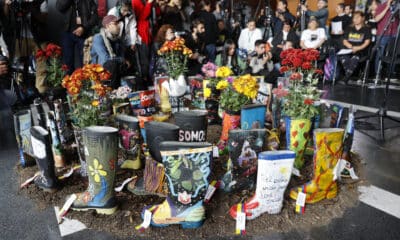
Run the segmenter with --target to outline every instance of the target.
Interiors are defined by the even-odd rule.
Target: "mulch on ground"
[[[161,203],[163,198],[155,196],[136,196],[125,190],[116,194],[119,205],[119,211],[112,215],[99,215],[92,211],[83,212],[71,211],[67,214],[68,218],[76,219],[84,223],[88,228],[108,232],[122,238],[134,238],[141,237],[153,239],[180,239],[222,237],[234,236],[235,228],[235,222],[228,213],[231,206],[251,197],[252,193],[245,191],[237,193],[226,194],[222,190],[218,191],[206,206],[207,212],[207,218],[203,226],[198,229],[183,229],[178,225],[161,228],[151,227],[143,232],[136,231],[134,227],[142,223],[140,213],[144,206]],[[295,229],[305,229],[326,225],[335,218],[340,218],[347,209],[357,205],[359,194],[357,188],[360,184],[365,184],[363,166],[359,157],[353,153],[353,164],[360,179],[359,181],[348,181],[339,185],[339,193],[336,198],[329,200],[324,200],[318,203],[307,205],[305,214],[301,215],[295,213],[295,202],[289,198],[287,189],[282,213],[275,215],[264,214],[254,220],[246,222],[247,236],[258,236],[273,232],[285,232]],[[19,190],[19,193],[33,200],[39,210],[55,206],[62,207],[67,196],[71,194],[84,191],[87,186],[87,180],[81,177],[78,172],[72,176],[62,181],[62,188],[54,194],[47,193],[39,189],[33,184]],[[312,178],[312,165],[311,156],[308,156],[301,177],[292,177],[288,189],[301,184]],[[211,180],[219,180],[224,173],[227,156],[223,156],[218,159],[214,159]],[[23,168],[17,165],[15,169],[19,175],[20,180],[19,184],[35,174],[37,166]],[[116,177],[116,186],[120,185],[126,178],[136,175],[141,176],[141,171],[119,171]],[[208,131],[208,141],[214,143],[218,140],[221,130],[221,126],[209,126]]]

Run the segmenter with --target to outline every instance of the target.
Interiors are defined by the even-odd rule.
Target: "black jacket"
[[[86,36],[91,34],[91,31],[96,24],[98,23],[97,6],[96,2],[93,0],[57,0],[56,4],[56,8],[62,13],[66,15],[64,26],[64,31],[74,31],[71,28],[71,24],[76,15],[75,16],[76,7],[75,2],[76,2],[79,10],[82,23],[81,26],[85,29],[84,35]]]
[[[215,17],[214,14],[208,12],[204,10],[199,10],[201,11],[192,13],[191,18],[192,22],[195,19],[200,19],[204,22],[205,32],[205,37],[204,37],[206,45],[211,44],[215,44],[217,40],[218,31],[217,26],[217,22]]]

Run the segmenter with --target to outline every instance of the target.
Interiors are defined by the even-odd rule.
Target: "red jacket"
[[[150,25],[150,21],[152,4],[147,2],[145,4],[140,0],[132,0],[132,7],[136,16],[137,24],[137,30],[138,34],[141,38],[142,42],[143,43],[149,46],[152,40]]]

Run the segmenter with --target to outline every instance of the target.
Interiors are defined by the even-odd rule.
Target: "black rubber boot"
[[[179,142],[205,142],[207,138],[207,128],[208,124],[207,119],[207,111],[195,110],[193,111],[187,111],[179,112],[174,114],[175,124],[180,127],[179,134]]]
[[[179,139],[179,127],[173,124],[168,123],[158,122],[153,121],[151,122],[146,122],[145,125],[147,144],[151,157],[158,162],[162,163],[162,160],[159,147],[160,143],[164,141],[178,141]]]
[[[31,140],[33,148],[33,152],[35,156],[36,162],[40,171],[40,175],[34,179],[35,185],[47,192],[55,192],[58,187],[58,183],[57,179],[55,175],[54,162],[50,140],[50,135],[48,131],[43,128],[39,126],[35,126],[30,129],[31,135]]]

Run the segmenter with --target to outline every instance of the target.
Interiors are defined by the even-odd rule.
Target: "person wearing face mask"
[[[101,65],[112,73],[112,77],[111,84],[113,88],[119,88],[119,77],[122,75],[121,68],[124,62],[123,43],[120,37],[120,27],[119,22],[117,17],[113,15],[108,15],[103,18],[102,23],[102,28],[100,29],[100,33],[94,35],[93,40],[92,47],[90,52],[91,56],[91,63],[96,63]]]
[[[238,48],[246,50],[247,53],[251,53],[255,48],[255,42],[258,40],[262,39],[262,33],[260,29],[256,28],[256,23],[254,19],[250,19],[247,24],[247,28],[243,29],[240,34],[238,42]]]

